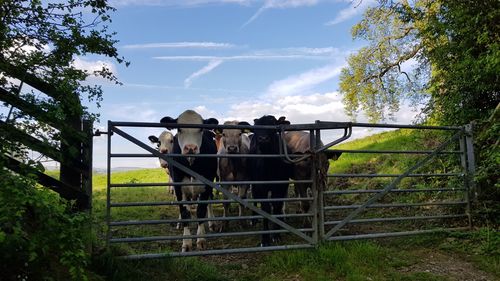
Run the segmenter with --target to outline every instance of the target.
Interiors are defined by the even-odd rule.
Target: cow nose
[[[228,146],[227,149],[228,152],[231,153],[236,153],[238,150],[239,149],[235,146]]]
[[[161,150],[160,148],[160,153],[164,154],[167,153],[168,153],[168,149],[162,148]]]
[[[189,145],[184,146],[184,154],[193,154],[197,153],[198,149],[198,146],[193,144]]]

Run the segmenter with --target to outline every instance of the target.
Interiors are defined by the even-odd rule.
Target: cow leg
[[[217,225],[216,221],[212,220],[211,219],[208,223],[209,227],[209,231],[214,232],[218,231],[217,230]],[[208,218],[212,219],[215,218],[213,211],[213,209],[212,204],[208,204],[207,209],[207,214]]]
[[[308,184],[302,183],[294,183],[296,192],[295,194],[300,198],[305,198],[309,197],[307,195]],[[302,213],[303,214],[307,213],[309,211],[310,205],[309,201],[301,201],[300,200],[298,213]]]
[[[238,188],[238,196],[242,199],[247,199],[248,185],[240,185]],[[239,204],[238,207],[238,213],[239,217],[242,217],[244,214],[244,206],[241,204]],[[240,224],[243,225],[243,223]],[[251,223],[250,224],[251,226]]]
[[[205,191],[199,195],[199,201],[197,205],[197,217],[198,219],[207,217],[207,204],[205,201],[209,199],[212,192],[212,188],[208,186],[205,186]],[[203,250],[207,249],[207,245],[206,238],[197,238],[197,249],[199,250]],[[205,233],[205,227],[203,222],[199,222],[198,225],[197,235],[204,235]]]
[[[190,238],[188,239],[183,239],[182,250],[182,252],[188,252],[192,250],[192,239]],[[183,236],[187,236],[191,235],[190,230],[188,226],[185,226],[184,229]]]
[[[223,203],[223,218],[225,218],[229,216],[230,203],[228,201],[227,203]],[[227,229],[229,225],[229,221],[227,220],[223,220],[220,231],[222,232],[226,229]],[[232,187],[230,186],[222,186],[228,191],[230,191]],[[227,200],[228,198],[225,194],[222,199]]]
[[[255,185],[253,186],[252,187],[252,194],[254,199],[266,199],[268,194],[268,188],[267,186],[259,185]],[[266,233],[261,235],[261,247],[266,247],[270,246],[270,234]],[[271,213],[271,206],[269,202],[261,202],[260,204],[263,211],[270,215]],[[268,231],[269,229],[269,220],[265,218],[263,218],[263,231]]]
[[[276,185],[274,190],[271,193],[271,198],[276,199],[282,199],[287,197],[286,194],[287,196],[288,185]],[[283,215],[284,213],[284,201],[275,201],[273,202],[272,203],[272,214],[275,215]],[[271,239],[273,243],[280,243],[281,241],[281,236],[279,233],[275,233],[271,235]],[[272,222],[271,228],[272,230],[276,230],[280,228],[277,224],[273,223]],[[281,216],[279,219],[283,221],[284,220]]]

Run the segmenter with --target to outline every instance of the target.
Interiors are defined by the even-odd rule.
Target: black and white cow
[[[249,158],[249,166],[252,181],[278,181],[276,180],[288,181],[291,175],[292,169],[292,165],[286,162],[281,158],[260,158]],[[280,139],[279,135],[275,130],[261,129],[253,129],[254,133],[250,145],[250,154],[280,154]],[[280,184],[252,184],[252,195],[254,199],[267,199],[270,192],[270,198],[283,198],[287,197],[288,183]],[[275,215],[279,215],[283,214],[283,206],[284,202],[279,200],[272,202],[261,202],[261,209],[269,214]],[[262,117],[254,120],[254,125],[269,125],[290,124],[281,117],[278,121],[274,116],[266,115]],[[270,246],[271,242],[277,242],[281,239],[279,234],[263,234],[261,238],[261,247]],[[269,220],[263,219],[263,231],[269,230]],[[272,229],[276,229],[276,226],[273,222]]]
[[[218,155],[227,155],[248,154],[250,146],[250,139],[243,129],[224,129],[222,130],[217,130],[217,134],[221,135],[219,148],[218,149]],[[248,181],[249,179],[248,162],[246,158],[234,158],[222,157],[218,159],[218,174],[221,181]],[[249,185],[237,185],[238,192],[238,196],[244,200],[247,196],[247,192],[249,188]],[[230,121],[226,121],[223,125],[251,125],[247,122]],[[229,213],[229,203],[224,203],[224,211],[223,216],[226,217]],[[239,216],[242,216],[243,211],[243,207],[239,204]],[[222,186],[228,190],[232,187],[230,186]],[[227,226],[227,220],[222,226]]]
[[[174,140],[173,153],[186,155],[201,154],[216,154],[217,151],[212,132],[198,128],[179,128]],[[213,198],[212,191],[212,187],[205,185],[186,185],[174,187],[177,200],[182,201],[198,200],[196,214],[198,219],[207,217],[207,207],[209,212],[209,217],[213,217],[209,206],[204,201]],[[217,159],[214,157],[205,157],[201,158],[191,157],[179,157],[174,160],[194,171],[212,182],[216,176],[217,170]],[[165,124],[168,129],[168,124],[218,124],[217,120],[213,118],[205,120],[196,112],[192,110],[186,110],[175,119],[168,117],[162,118],[160,122]],[[175,167],[170,167],[170,174],[175,182],[179,182],[188,183],[196,180],[188,174]],[[184,252],[192,250],[192,239],[183,239],[182,251]],[[182,203],[179,208],[182,219],[190,219],[190,213]],[[206,238],[197,238],[197,249],[202,250],[207,249]],[[204,235],[206,230],[202,221],[198,223],[197,235]],[[183,236],[191,235],[190,230],[187,223],[183,223],[184,231]],[[210,222],[209,225],[214,226],[216,222]]]
[[[311,152],[310,139],[310,133],[302,131],[290,131],[285,133],[284,138],[287,144],[288,151],[294,154],[303,154]],[[336,160],[340,157],[341,153],[337,152],[325,151],[317,154],[318,160],[317,175],[320,183],[326,184],[328,170],[329,168],[329,159]],[[295,180],[310,180],[312,173],[311,164],[312,166],[312,161],[310,157],[293,164],[293,173],[291,178]],[[303,198],[307,197],[307,191],[312,185],[308,183],[294,183],[296,197]],[[308,213],[310,206],[310,201],[300,201],[300,206],[299,213]],[[319,145],[323,145],[321,141]]]

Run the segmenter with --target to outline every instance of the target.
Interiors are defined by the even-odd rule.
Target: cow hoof
[[[184,239],[183,241],[182,248],[182,252],[188,252],[192,251],[192,240],[190,239]]]
[[[282,240],[280,235],[274,235],[271,239],[273,240],[271,241],[275,244],[277,244],[281,243]]]
[[[209,231],[212,232],[218,232],[219,228],[216,222],[209,222]]]
[[[207,249],[207,244],[206,239],[202,238],[201,238],[197,240],[197,250],[202,251]]]
[[[192,250],[192,246],[188,245],[183,245],[181,251],[184,252],[190,252]]]

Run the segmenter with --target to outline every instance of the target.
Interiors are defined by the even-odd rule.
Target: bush
[[[89,222],[88,215],[81,213],[71,213],[71,204],[61,198],[54,192],[37,186],[34,180],[16,175],[0,166],[0,253],[0,270],[3,280],[87,280],[85,271],[89,258],[85,248],[86,235],[89,231],[84,231]]]

